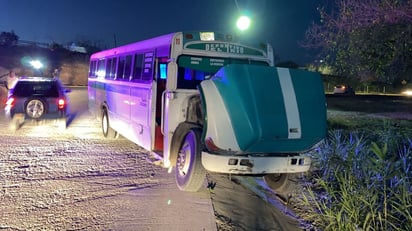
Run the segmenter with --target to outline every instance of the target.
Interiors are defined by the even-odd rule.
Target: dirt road
[[[170,175],[166,170],[151,163],[153,159],[147,152],[131,142],[121,137],[116,140],[107,140],[101,137],[100,124],[87,111],[87,93],[84,89],[70,93],[74,118],[64,132],[49,124],[26,124],[14,134],[7,129],[8,123],[0,112],[0,229],[7,230],[214,230],[299,230],[299,223],[236,181],[224,175],[210,174],[207,179],[216,183],[214,190],[209,191],[206,186],[198,193],[188,193],[179,191],[175,185],[173,171]]]

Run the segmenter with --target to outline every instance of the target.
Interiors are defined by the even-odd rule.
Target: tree
[[[0,45],[3,46],[13,46],[17,45],[17,44],[19,37],[13,32],[15,31],[10,31],[12,32],[1,32],[0,35]]]
[[[406,74],[412,69],[412,0],[337,0],[335,8],[329,9],[325,6],[318,9],[319,11],[321,20],[319,24],[313,23],[306,32],[305,40],[301,45],[308,48],[320,49],[320,57],[325,63],[333,68],[335,74],[358,79],[364,82],[369,81],[376,81],[390,83],[407,78],[412,82],[412,77]]]

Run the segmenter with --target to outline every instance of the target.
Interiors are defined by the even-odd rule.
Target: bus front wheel
[[[263,178],[267,186],[271,189],[277,193],[282,194],[287,190],[289,182],[289,175],[291,174],[284,173],[280,173],[278,174],[269,174],[264,176]]]
[[[107,138],[115,138],[117,137],[117,133],[114,129],[110,127],[110,124],[108,115],[107,111],[104,111],[102,114],[102,132],[104,137]]]
[[[185,136],[183,137],[177,157],[176,168],[176,179],[177,185],[180,190],[185,191],[195,192],[199,190],[202,186],[204,182],[206,175],[206,171],[203,166],[201,162],[201,145],[200,140],[201,134],[201,130],[197,128],[192,128],[187,131]]]

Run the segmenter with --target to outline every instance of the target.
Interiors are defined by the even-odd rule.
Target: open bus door
[[[163,96],[164,98],[164,93],[166,89],[167,67],[166,59],[162,58],[156,60],[156,69],[155,84],[153,84],[153,98],[155,102],[153,106],[156,108],[154,113],[155,117],[154,122],[154,137],[153,135],[154,140],[152,143],[152,149],[156,152],[163,152],[163,139],[164,137],[162,131],[162,124],[163,120],[162,117],[163,113],[162,113],[164,101]]]

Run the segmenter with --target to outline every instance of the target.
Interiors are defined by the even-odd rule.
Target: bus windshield
[[[204,80],[208,76],[215,74],[220,68],[229,64],[246,64],[263,65],[268,66],[268,63],[261,61],[256,61],[248,59],[221,58],[182,55],[178,59],[178,77],[177,88],[188,89],[196,89],[200,82]]]

